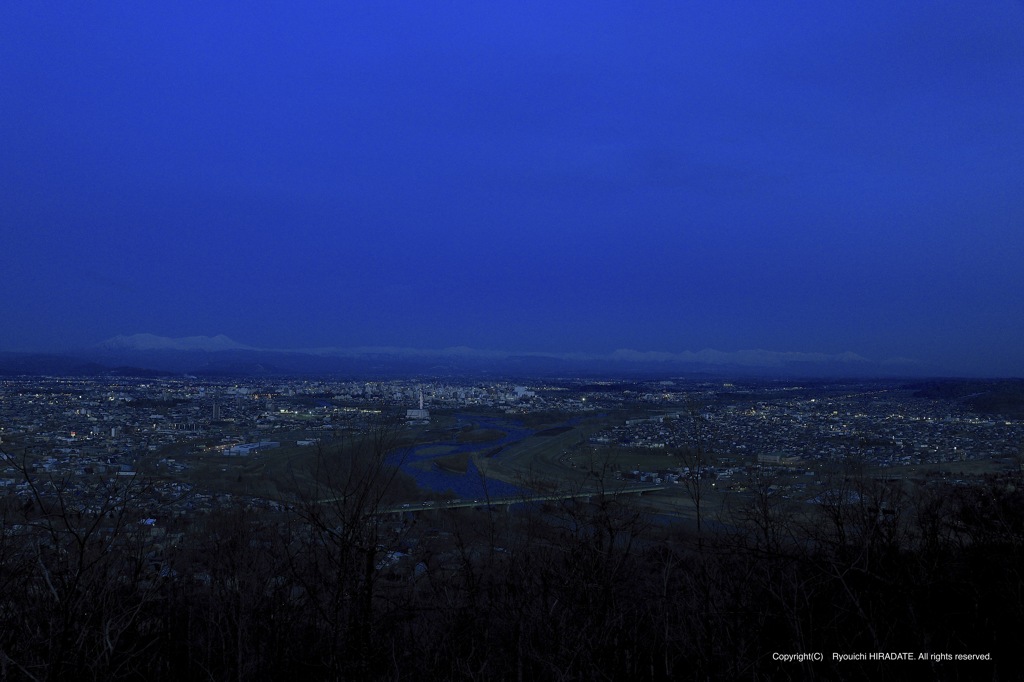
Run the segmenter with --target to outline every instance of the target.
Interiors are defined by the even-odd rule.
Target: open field
[[[495,441],[503,438],[508,434],[504,431],[496,429],[482,429],[471,428],[464,429],[458,433],[456,440],[460,443],[483,443]]]
[[[584,444],[591,433],[601,430],[601,423],[582,424],[561,431],[555,435],[545,435],[542,431],[502,449],[498,457],[476,457],[476,464],[487,476],[514,484],[532,487],[541,482],[545,485],[568,485],[581,483],[586,477],[585,472],[575,468],[565,462],[566,455]]]

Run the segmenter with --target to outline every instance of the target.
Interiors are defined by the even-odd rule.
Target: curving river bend
[[[398,465],[401,471],[411,476],[421,488],[437,493],[452,492],[459,499],[478,499],[507,497],[531,493],[524,488],[498,480],[485,478],[470,457],[465,474],[441,467],[437,461],[463,453],[484,455],[529,437],[534,431],[512,421],[498,417],[484,417],[477,415],[457,415],[458,427],[472,424],[476,429],[491,429],[504,432],[504,437],[483,442],[460,442],[456,435],[448,441],[437,441],[426,443],[392,453],[389,457],[389,463]],[[500,452],[494,456],[501,457]]]

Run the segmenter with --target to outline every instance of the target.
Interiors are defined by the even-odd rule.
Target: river
[[[505,436],[499,439],[482,442],[459,442],[457,438],[458,429],[450,440],[428,442],[389,455],[389,463],[398,465],[403,472],[413,477],[418,485],[425,490],[437,493],[451,492],[459,499],[478,499],[508,497],[524,494],[532,494],[529,490],[501,481],[485,478],[470,458],[465,474],[440,467],[434,460],[462,453],[476,453],[482,455],[524,439],[535,432],[518,423],[498,417],[484,417],[477,415],[457,415],[457,429],[470,424],[477,429],[491,429],[505,432]],[[500,458],[500,452],[495,456]]]

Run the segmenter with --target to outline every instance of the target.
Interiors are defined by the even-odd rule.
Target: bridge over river
[[[666,486],[658,484],[637,484],[609,490],[581,490],[573,492],[560,491],[512,496],[469,499],[458,499],[403,503],[379,508],[375,513],[380,514],[414,513],[472,507],[509,507],[513,505],[525,503],[572,500],[581,500],[588,503],[593,497],[613,497],[621,495],[636,495],[663,490]],[[329,504],[338,501],[342,498],[325,498],[316,502],[320,504]]]

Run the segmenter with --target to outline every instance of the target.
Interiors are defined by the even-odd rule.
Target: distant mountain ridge
[[[796,378],[873,378],[949,376],[940,368],[900,358],[877,362],[851,352],[836,354],[747,350],[728,352],[709,349],[676,353],[622,349],[606,354],[519,352],[474,349],[463,346],[435,349],[392,347],[322,348],[296,350],[264,349],[244,345],[224,335],[169,338],[147,333],[114,337],[92,347],[68,353],[26,353],[0,352],[0,375],[136,375],[189,374],[213,376],[326,376],[360,378],[399,378],[411,376],[541,377],[633,377],[680,376]]]
[[[723,351],[708,349],[675,353],[621,349],[608,354],[520,352],[476,349],[464,346],[435,349],[400,347],[335,347],[300,349],[265,349],[242,344],[224,335],[171,338],[147,333],[117,336],[75,354],[87,362],[110,366],[127,366],[182,373],[267,376],[324,374],[392,377],[411,374],[456,375],[534,375],[538,376],[694,374],[784,376],[806,377],[817,376],[934,376],[942,372],[909,360],[876,362],[852,352],[834,354],[757,350]]]
[[[145,333],[130,335],[119,335],[106,340],[94,347],[98,349],[113,351],[137,350],[135,351],[150,350],[199,351],[214,352],[228,350],[260,350],[255,348],[241,344],[224,335],[218,335],[213,337],[205,336],[196,336],[176,338],[166,337]]]
[[[755,367],[779,367],[795,363],[847,364],[854,365],[870,365],[871,361],[857,354],[850,352],[835,354],[769,351],[760,349],[726,352],[710,349],[705,349],[698,352],[667,353],[650,351],[642,352],[629,349],[620,349],[611,354],[613,358],[625,361],[637,362],[696,363],[712,365],[733,365]]]

